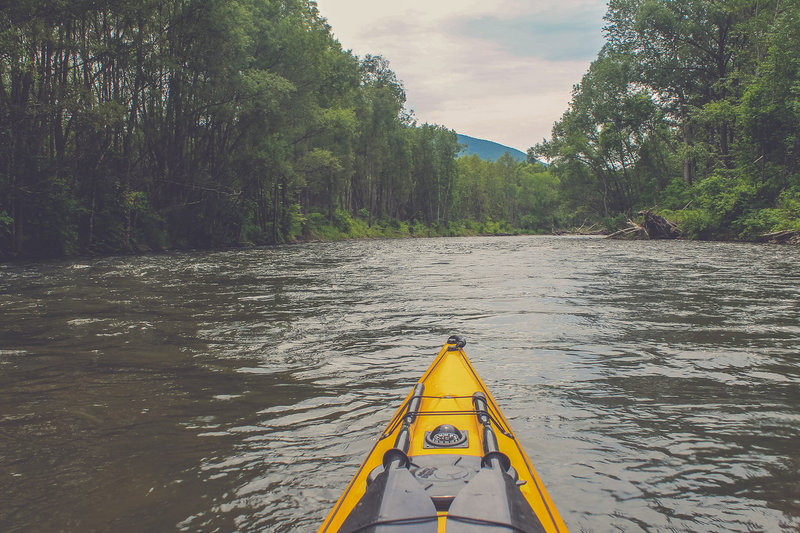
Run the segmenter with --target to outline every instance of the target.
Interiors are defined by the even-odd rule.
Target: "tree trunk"
[[[21,192],[17,186],[16,179],[14,177],[12,186],[13,202],[12,200],[13,226],[13,250],[15,255],[19,255],[22,253],[23,245],[23,210]]]
[[[273,208],[272,241],[277,244],[279,242],[278,238],[279,218],[279,203],[278,199],[279,193],[279,184],[277,179],[274,184],[272,202],[273,200]]]

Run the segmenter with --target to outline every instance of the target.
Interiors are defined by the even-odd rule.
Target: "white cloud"
[[[421,122],[437,123],[465,134],[498,142],[523,150],[549,136],[552,125],[567,109],[573,84],[578,83],[599,49],[585,48],[586,57],[580,57],[581,48],[566,50],[588,27],[600,32],[605,3],[598,0],[562,0],[558,4],[536,0],[501,0],[493,2],[472,0],[405,0],[401,5],[395,1],[318,0],[319,11],[328,21],[343,47],[362,57],[368,53],[383,55],[406,87],[409,106]],[[530,21],[531,32],[548,33],[544,36],[528,34],[525,21]],[[558,44],[560,38],[572,40]]]

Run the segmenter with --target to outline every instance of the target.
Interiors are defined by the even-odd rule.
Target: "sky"
[[[361,57],[370,54],[383,56],[404,85],[407,97],[406,108],[413,110],[418,123],[438,124],[470,136],[497,142],[523,151],[550,136],[553,123],[560,118],[569,105],[573,86],[579,82],[603,44],[602,29],[607,0],[317,0],[319,10],[344,48]]]

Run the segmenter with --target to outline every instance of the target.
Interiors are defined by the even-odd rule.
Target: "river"
[[[466,352],[499,403],[572,531],[797,531],[800,518],[800,248],[700,242],[628,242],[566,237],[501,237],[322,243],[218,252],[196,252],[0,265],[0,531],[315,531],[394,410],[452,332],[467,338]]]

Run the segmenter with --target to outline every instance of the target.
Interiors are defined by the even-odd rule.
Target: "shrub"
[[[341,231],[346,234],[350,232],[354,221],[350,214],[346,210],[340,209],[336,209],[334,213],[333,219],[333,223],[335,227]]]
[[[710,239],[719,229],[719,219],[706,209],[697,208],[675,211],[665,210],[661,212],[661,215],[677,224],[682,233],[691,239]]]

